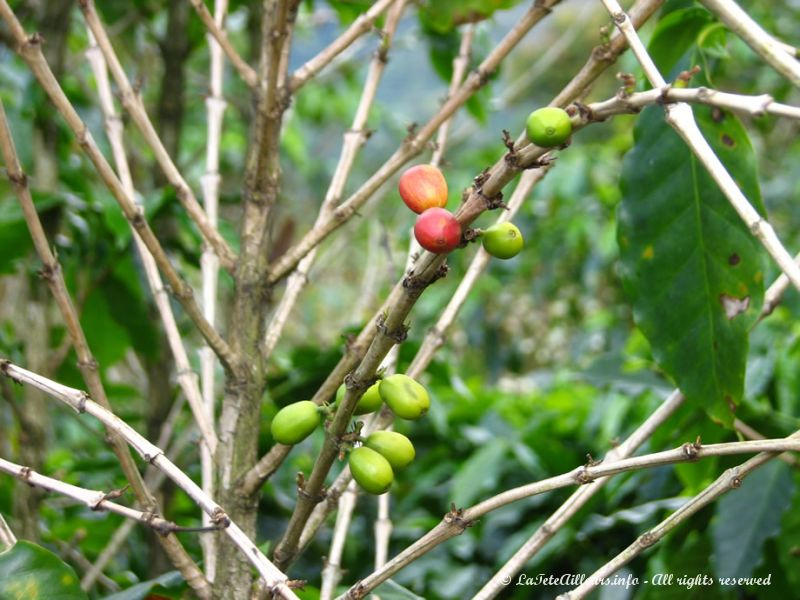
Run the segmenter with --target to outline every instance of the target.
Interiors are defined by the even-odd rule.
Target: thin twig
[[[0,471],[11,475],[32,486],[60,494],[76,500],[94,511],[108,511],[140,522],[163,534],[182,530],[179,526],[150,512],[144,512],[115,503],[110,499],[119,498],[125,490],[114,490],[107,492],[86,489],[52,478],[40,474],[27,467],[0,458]]]
[[[754,470],[776,457],[778,453],[789,447],[795,442],[800,442],[800,430],[784,440],[785,444],[777,445],[772,448],[766,448],[760,453],[738,466],[726,470],[711,484],[656,526],[642,534],[629,546],[587,578],[581,585],[569,592],[558,596],[558,600],[578,600],[585,597],[611,575],[646,549],[650,547],[702,509],[712,503],[728,491],[739,488],[744,478]],[[761,442],[754,441],[738,443],[756,444]]]
[[[575,515],[608,480],[599,478],[590,486],[582,487],[572,494],[567,501],[558,508],[515,553],[499,571],[486,583],[477,597],[483,599],[495,597],[505,587],[507,582],[527,564],[571,517]],[[629,456],[649,437],[653,430],[679,407],[685,398],[676,389],[667,401],[660,406],[657,410],[631,437],[608,453],[604,459],[605,463]],[[773,297],[773,303],[769,306],[765,303],[762,307],[761,318],[772,311],[788,287],[788,280],[782,275],[769,287],[767,295]],[[754,430],[743,429],[747,426],[737,419],[735,426],[753,439],[761,439]],[[787,462],[792,461],[797,464],[794,456],[782,455],[786,457]],[[800,262],[800,253],[795,260]]]
[[[366,142],[370,135],[367,125],[370,110],[388,59],[388,53],[405,5],[405,0],[399,0],[392,8],[387,18],[380,45],[370,63],[360,100],[351,127],[344,135],[342,147],[338,162],[316,220],[315,226],[327,219],[341,199],[349,174],[361,148]],[[272,353],[298,297],[308,280],[308,274],[316,256],[316,249],[312,249],[299,263],[289,279],[283,295],[268,325],[262,348],[262,354],[266,360]]]
[[[83,13],[86,23],[91,30],[119,89],[120,101],[133,120],[169,182],[176,189],[176,196],[186,210],[188,215],[197,226],[204,239],[214,250],[223,266],[229,271],[233,270],[236,258],[232,250],[216,228],[211,224],[189,185],[183,177],[161,141],[146,111],[141,98],[134,90],[115,52],[105,29],[95,9],[94,0],[80,0],[79,5]]]
[[[258,548],[214,500],[206,495],[199,486],[172,462],[166,456],[163,451],[142,436],[121,419],[95,402],[83,391],[68,387],[24,369],[6,360],[0,360],[0,373],[21,384],[31,385],[74,409],[78,414],[87,413],[97,419],[122,438],[147,462],[161,470],[198,505],[201,509],[212,517],[212,522],[219,525],[259,573],[273,593],[285,598],[297,600],[297,597],[287,584],[287,577],[270,562]]]
[[[350,376],[351,382],[331,425],[325,442],[290,520],[286,533],[276,547],[274,555],[278,565],[286,565],[296,558],[298,541],[307,520],[315,504],[320,500],[323,483],[338,453],[338,439],[344,432],[360,395],[372,380],[376,369],[393,345],[404,338],[406,330],[405,319],[425,288],[444,274],[444,256],[426,253],[409,276],[395,286],[385,304],[392,307],[386,318],[374,321],[380,328],[379,335],[373,337],[360,364]],[[537,1],[482,64],[477,74],[473,74],[455,96],[444,104],[454,110],[471,92],[472,86],[479,86],[485,73],[496,65],[522,38],[529,29],[549,12],[549,6],[556,4],[557,0],[541,3]],[[513,176],[517,169],[533,166],[539,155],[527,151],[512,167],[504,159],[498,170],[502,176],[489,177],[461,208],[456,216],[464,227],[490,206],[484,200],[498,196],[500,190]],[[443,110],[415,136],[415,142],[408,142],[395,156],[401,156],[418,143],[431,137],[443,120],[449,117],[452,111]],[[329,223],[338,219],[356,204],[357,195],[335,210]],[[380,173],[389,170],[387,177],[402,164],[402,160],[395,166],[391,158],[370,181],[380,180]],[[368,182],[361,190],[370,187]],[[315,227],[309,235],[319,230]],[[305,254],[300,252],[298,260]]]
[[[368,11],[362,14],[335,40],[327,47],[295,71],[290,78],[288,85],[290,93],[294,93],[311,79],[337,56],[346,49],[357,39],[371,29],[375,21],[395,0],[379,0],[370,7]]]
[[[743,40],[760,56],[777,71],[789,80],[794,85],[800,88],[800,63],[794,58],[795,54],[789,54],[785,45],[774,38],[768,33],[732,0],[700,0],[711,11],[731,30]]]
[[[754,440],[761,440],[768,439],[763,435],[746,423],[737,418],[734,421],[734,428],[749,439]],[[785,453],[778,456],[778,458],[787,464],[795,468],[800,467],[800,462],[794,455],[787,453]]]
[[[435,134],[439,127],[481,87],[487,82],[487,78],[533,26],[546,16],[560,0],[537,0],[464,83],[456,94],[449,98],[435,115],[413,135],[409,136],[388,160],[352,195],[332,212],[329,218],[314,227],[294,246],[287,251],[272,267],[269,272],[267,283],[273,284],[291,272],[303,257],[356,213],[389,178],[393,175],[409,160],[423,151],[428,140]]]
[[[427,334],[406,372],[411,378],[419,378],[427,368],[435,353],[444,343],[446,332],[453,323],[469,292],[489,262],[490,256],[480,248],[476,254],[448,304],[436,324]],[[497,223],[512,219],[535,184],[546,173],[546,169],[527,171],[523,174],[508,203],[508,210],[500,214]],[[323,502],[316,506],[307,522],[300,539],[299,549],[305,548],[332,511],[336,509],[335,503]],[[363,435],[368,435],[373,431],[387,429],[394,420],[391,411],[384,411],[365,426]],[[351,479],[350,469],[344,469],[328,489],[328,494],[334,497],[338,496]]]
[[[216,449],[217,439],[211,423],[204,410],[199,388],[182,341],[168,295],[160,276],[155,261],[135,229],[133,235],[142,263],[149,286],[164,326],[164,330],[176,365],[178,383],[188,401],[195,420],[206,444],[213,453]],[[124,144],[121,120],[114,107],[113,96],[107,74],[105,60],[96,43],[93,34],[88,31],[90,46],[86,54],[95,77],[107,136],[111,146],[116,168],[125,192],[129,197],[137,198],[128,163]]]
[[[224,50],[236,66],[230,50],[225,50],[224,43],[215,41],[215,30],[225,36],[224,23],[228,7],[228,0],[215,0],[214,16],[210,23],[214,28],[208,27],[212,35],[207,36],[210,58],[209,93],[206,99],[207,118],[206,171],[201,178],[204,208],[211,225],[217,228],[219,196],[221,178],[219,170],[220,141],[224,114],[227,103],[223,96]],[[206,245],[201,256],[202,288],[202,305],[205,318],[211,323],[215,324],[219,268],[219,258]],[[201,384],[203,405],[210,421],[214,424],[216,384],[215,372],[216,362],[213,350],[206,344],[199,352],[201,364]],[[214,450],[201,447],[201,473],[203,490],[210,496],[214,496],[215,471],[214,466]],[[202,537],[204,562],[209,580],[214,582],[217,562],[216,540],[214,536]],[[202,0],[198,0],[196,5],[202,6],[201,17],[208,13]],[[211,520],[204,512],[203,523],[208,524]]]
[[[92,354],[66,286],[60,265],[52,252],[35,208],[27,183],[27,178],[20,165],[3,106],[0,100],[0,148],[8,174],[19,200],[35,248],[43,264],[42,273],[56,301],[78,358],[78,367],[92,395],[105,409],[110,410],[110,405],[98,369],[98,365]],[[165,535],[158,538],[169,557],[196,593],[203,598],[210,598],[210,587],[197,566],[174,535]],[[126,445],[112,430],[108,430],[112,448],[118,458],[122,469],[140,503],[147,511],[155,513],[157,509],[156,501],[147,488]]]
[[[85,573],[81,579],[81,588],[87,592],[102,575],[103,571],[113,558],[117,556],[122,545],[133,530],[136,522],[126,520],[117,528],[95,561]],[[185,429],[179,438],[168,448],[167,457],[174,462],[194,438],[195,434],[194,428],[190,427]],[[166,479],[165,473],[150,465],[145,474],[145,484],[154,494],[158,492]],[[172,428],[169,423],[165,423],[159,436],[159,447],[164,439],[170,437],[167,430]]]
[[[77,533],[69,543],[55,538],[60,554],[84,573],[92,568],[92,564],[80,550],[75,546],[79,537]],[[121,591],[121,586],[111,578],[101,573],[97,578],[97,583],[111,593],[116,593]],[[136,521],[129,521],[135,525]],[[124,522],[129,522],[127,518]]]
[[[780,241],[771,225],[754,209],[703,136],[697,125],[689,105],[682,103],[665,105],[666,121],[679,134],[706,169],[754,236],[758,239],[796,288],[800,290],[800,268]],[[663,88],[667,85],[632,25],[630,18],[622,9],[616,0],[602,0],[620,32],[624,35],[650,83],[655,88]]]
[[[693,88],[675,88],[668,84],[664,87],[630,94],[620,94],[603,102],[594,103],[590,106],[595,113],[595,118],[602,119],[612,115],[627,112],[637,112],[647,105],[676,103],[698,103],[759,117],[767,114],[794,119],[800,119],[800,107],[775,102],[769,94],[762,94],[757,96],[728,93],[705,87]]]
[[[355,482],[351,481],[339,499],[337,516],[334,528],[329,554],[326,558],[324,567],[321,576],[321,583],[320,600],[331,600],[343,572],[341,568],[341,560],[348,531],[357,500],[357,490]]]
[[[0,548],[5,549],[10,547],[16,544],[17,539],[10,527],[1,513],[0,514]]]
[[[226,9],[219,12],[219,8],[215,8],[215,16],[211,15],[203,0],[188,0],[195,9],[209,33],[215,40],[217,44],[210,46],[219,48],[223,51],[230,61],[233,67],[249,87],[254,88],[258,82],[258,76],[256,70],[251,67],[238,53],[233,47],[224,29],[224,19],[220,20],[218,16],[225,13]],[[220,6],[215,1],[215,7]]]
[[[458,91],[462,84],[468,68],[470,59],[472,42],[474,37],[475,29],[475,24],[470,24],[465,27],[462,33],[459,47],[459,51],[453,61],[453,71],[448,92],[448,99],[454,96]],[[445,120],[438,129],[435,145],[431,160],[431,164],[438,166],[442,164],[452,121],[452,117]]]
[[[220,358],[226,369],[235,371],[238,361],[228,345],[219,334],[204,318],[194,298],[192,289],[177,273],[134,200],[125,191],[119,179],[100,151],[88,129],[64,93],[41,52],[41,39],[38,35],[28,36],[5,0],[0,0],[0,16],[6,23],[16,42],[16,51],[25,61],[44,90],[75,136],[79,144],[93,164],[98,173],[119,204],[125,217],[139,234],[168,282],[172,294],[181,304],[189,317]]]

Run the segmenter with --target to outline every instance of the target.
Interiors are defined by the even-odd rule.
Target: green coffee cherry
[[[410,420],[416,420],[426,414],[430,406],[430,398],[426,389],[420,384],[409,376],[402,374],[396,374],[384,378],[380,383],[379,392],[383,400],[398,417]]]
[[[483,232],[481,236],[484,249],[492,256],[502,259],[509,259],[517,255],[523,249],[524,241],[521,232],[515,225],[509,222],[504,222],[493,225]]]
[[[302,441],[311,434],[321,421],[321,417],[318,406],[310,401],[301,401],[289,405],[280,410],[275,416],[271,424],[272,436],[276,442],[287,445],[295,445]]]
[[[391,431],[376,431],[369,435],[365,442],[365,446],[374,450],[383,456],[390,464],[394,472],[398,472],[408,466],[415,459],[415,450],[413,445],[407,437],[399,433]]]
[[[356,416],[371,413],[376,411],[381,408],[382,400],[378,390],[380,382],[376,382],[366,390],[357,403],[353,414]],[[335,406],[339,406],[346,392],[346,387],[343,382],[337,390],[335,402]]]
[[[572,125],[570,117],[563,109],[555,107],[544,107],[532,112],[529,116],[526,123],[526,130],[528,139],[537,146],[544,148],[560,146],[568,140],[572,132]]]
[[[382,455],[368,447],[362,446],[350,451],[349,464],[353,477],[360,487],[369,493],[378,495],[387,492],[395,478],[391,465]]]

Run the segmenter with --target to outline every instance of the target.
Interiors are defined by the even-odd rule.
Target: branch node
[[[91,507],[91,511],[96,511],[103,510],[102,503],[107,500],[114,500],[119,498],[123,496],[129,488],[129,485],[125,485],[123,488],[119,489],[111,490],[105,493],[103,497]]]
[[[464,518],[464,508],[456,508],[455,504],[451,502],[451,508],[449,512],[444,515],[444,522],[449,526],[454,527],[458,530],[457,535],[459,535],[465,531],[468,527],[472,527],[476,522]]]
[[[386,325],[387,314],[381,314],[376,321],[376,327],[381,334],[399,344],[403,343],[407,338],[409,326],[405,324],[401,324],[396,330],[390,331]],[[406,282],[410,280],[411,276],[405,278],[403,283],[404,287],[410,288],[416,291],[416,286],[422,285],[418,289],[421,294],[421,292],[427,284],[421,285],[420,283],[415,280],[412,287],[412,284],[406,285]]]
[[[696,460],[698,457],[698,451],[699,447],[693,443],[685,443],[682,447],[683,452],[685,456],[686,456],[688,460]]]
[[[28,187],[28,179],[26,174],[21,171],[13,173],[6,168],[8,178],[11,183],[19,187]]]
[[[86,410],[86,403],[91,399],[88,393],[84,392],[81,392],[81,396],[77,406],[77,412],[82,415]]]
[[[303,472],[298,472],[296,478],[296,484],[298,495],[316,504],[323,501],[327,496],[327,491],[324,485],[320,491],[317,495],[310,494],[305,490],[306,484],[306,480]]]
[[[214,511],[210,516],[210,520],[216,527],[220,529],[224,529],[228,527],[231,523],[230,519],[225,512],[221,507],[217,507]]]
[[[642,548],[646,548],[655,544],[658,540],[657,536],[651,532],[646,532],[639,537],[639,543]]]
[[[509,209],[507,205],[503,200],[503,195],[502,191],[497,192],[497,194],[490,196],[486,195],[483,190],[483,186],[475,188],[475,192],[485,203],[488,211],[499,208]]]
[[[30,482],[30,478],[33,473],[32,469],[28,466],[24,466],[20,469],[19,478],[20,479],[32,487],[35,487]]]
[[[617,79],[621,81],[623,87],[619,91],[618,89],[617,97],[621,99],[627,98],[635,92],[636,86],[636,79],[631,73],[618,72],[616,75]]]

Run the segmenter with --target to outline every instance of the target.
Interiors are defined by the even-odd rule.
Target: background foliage
[[[626,270],[636,267],[616,243],[635,209],[652,198],[651,186],[633,176],[665,181],[674,163],[647,171],[635,162],[653,154],[688,161],[677,142],[657,140],[657,148],[631,148],[660,115],[655,108],[638,117],[626,115],[580,132],[514,220],[526,237],[526,251],[509,262],[493,261],[471,295],[452,334],[423,378],[434,399],[428,419],[397,427],[413,439],[419,458],[392,488],[393,555],[435,525],[452,502],[463,507],[510,487],[563,472],[603,454],[649,416],[681,374],[660,356],[657,366],[644,333],[634,325],[633,310],[670,313],[647,297],[638,305],[636,284],[652,295],[659,290],[641,281],[623,291]],[[126,223],[24,65],[5,47],[0,47],[0,89],[41,216],[81,310],[81,319],[117,414],[151,438],[177,392],[163,340]],[[278,407],[311,396],[341,355],[343,335],[360,329],[402,272],[412,219],[390,185],[324,246],[270,367],[260,450],[270,448],[269,421]],[[724,576],[772,575],[768,588],[603,588],[602,598],[697,598],[792,597],[800,585],[800,480],[797,470],[775,461],[625,568],[641,578],[662,572]],[[599,3],[571,0],[537,28],[455,120],[445,166],[453,209],[472,178],[501,155],[500,130],[520,131],[527,113],[548,101],[583,63],[608,21]],[[526,3],[478,1],[423,3],[403,20],[370,124],[375,131],[351,176],[352,185],[365,180],[401,140],[409,123],[425,121],[446,93],[460,25],[480,14],[473,63],[511,26]],[[524,570],[528,574],[590,573],[739,459],[721,458],[616,476]],[[283,190],[275,226],[287,243],[309,228],[356,106],[372,44],[369,36],[303,90],[290,109],[282,142]],[[60,358],[53,378],[81,388],[73,352],[63,353],[64,330],[37,272],[39,265],[7,179],[0,180],[0,355],[25,366]],[[723,368],[748,375],[738,382],[736,415],[772,438],[800,430],[798,294],[791,291],[770,318],[753,328],[761,291],[755,287],[753,304]],[[33,445],[41,451],[42,472],[82,486],[108,490],[124,483],[98,424],[76,419],[63,408],[29,403],[28,393],[5,382],[0,410],[0,455],[22,461]],[[566,497],[567,490],[509,505],[399,573],[393,581],[425,599],[470,597]],[[769,93],[779,101],[797,104],[798,94],[693,1],[671,1],[645,33],[664,73],[697,63],[712,86],[741,93]],[[800,153],[796,121],[742,118],[739,151],[731,158],[750,198],[763,197],[764,209],[789,248],[800,248],[799,181],[793,172]],[[41,498],[40,514],[25,516],[19,484],[4,475],[0,480],[0,510],[22,536],[37,541],[80,571],[69,546],[94,561],[121,519],[52,497]],[[164,129],[176,126],[163,105],[167,20],[163,3],[138,0],[99,6],[129,73]],[[133,174],[155,229],[191,283],[199,284],[200,240],[135,133],[131,133]],[[203,171],[207,55],[202,27],[192,13],[185,29],[185,77],[180,94],[175,145],[179,166],[195,188]],[[245,85],[229,71],[224,86],[228,101],[221,158],[223,235],[234,244],[250,107]],[[309,472],[323,435],[319,432],[299,447],[266,486],[260,509],[259,542],[277,538],[294,504],[296,471]],[[103,145],[104,136],[92,78],[83,54],[88,41],[79,14],[72,10],[66,22],[62,86]],[[725,413],[701,386],[642,450],[668,449],[700,436],[707,443],[736,439],[733,433],[707,417]],[[295,67],[327,45],[369,2],[307,1],[302,5],[292,62]],[[415,309],[409,341],[401,347],[399,370],[403,370],[464,272],[474,247],[452,255],[450,275],[427,291]],[[147,531],[138,528],[106,573],[123,588],[154,579],[167,569]],[[375,501],[361,496],[344,557],[347,582],[370,573]],[[740,3],[764,26],[789,41],[796,33],[800,4],[788,1]],[[228,25],[237,48],[252,59],[259,2],[233,2]],[[291,573],[310,582],[303,597],[314,598],[322,559],[331,539],[326,527]],[[184,525],[198,522],[198,509],[181,494],[167,487],[163,500],[167,517]],[[509,586],[507,598],[553,597],[560,589]],[[591,90],[588,100],[609,98],[619,85],[610,72]],[[40,5],[18,8],[29,30],[42,29]],[[195,445],[189,445],[177,464],[199,480]],[[749,251],[768,284],[777,273],[754,246]],[[684,284],[681,297],[708,303],[694,281]],[[706,181],[693,190],[705,207],[716,193]],[[179,596],[181,585],[169,576],[160,583],[161,594]],[[685,228],[666,234],[677,252],[685,250]],[[379,589],[382,598],[409,597],[401,587]],[[181,536],[191,553],[199,553],[196,536]],[[222,275],[222,307],[230,293],[230,279]],[[627,55],[616,70],[638,72]],[[186,336],[199,342],[188,321],[180,323]],[[729,233],[709,237],[723,244]]]

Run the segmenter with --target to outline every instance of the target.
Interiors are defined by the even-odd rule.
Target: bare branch
[[[175,188],[177,197],[200,232],[207,243],[211,245],[225,268],[229,271],[233,269],[236,258],[226,241],[222,237],[216,227],[212,226],[190,187],[183,177],[161,141],[147,113],[140,97],[134,90],[129,81],[95,9],[93,0],[80,0],[79,4],[87,24],[91,30],[102,52],[111,73],[120,91],[120,99],[126,110],[131,116],[145,141],[154,153],[155,158],[171,185]]]
[[[475,28],[475,24],[470,24],[464,28],[459,47],[459,51],[453,61],[453,71],[448,92],[448,99],[456,95],[463,81],[468,69],[472,42],[474,36]],[[431,163],[439,167],[442,163],[443,159],[448,137],[452,118],[448,118],[441,125],[438,130],[435,144],[435,148],[431,159]]]
[[[591,104],[592,118],[601,120],[610,116],[627,112],[634,113],[649,105],[676,103],[698,103],[746,114],[755,117],[760,117],[766,114],[800,120],[800,108],[776,102],[767,93],[755,96],[728,93],[704,87],[696,88],[674,88],[667,83],[666,87],[630,94],[621,93],[605,101]]]
[[[209,33],[228,58],[236,71],[249,87],[254,88],[258,82],[258,76],[256,70],[246,63],[233,47],[224,30],[222,21],[211,15],[203,0],[188,0],[195,9]]]
[[[272,564],[239,527],[236,523],[230,520],[225,511],[182,471],[166,457],[163,451],[139,434],[123,420],[90,399],[86,392],[65,386],[19,367],[6,360],[0,360],[0,373],[18,383],[31,385],[74,409],[79,414],[88,413],[125,440],[144,460],[161,470],[197,504],[201,509],[212,517],[212,521],[222,527],[227,536],[233,541],[247,559],[257,570],[273,593],[285,598],[297,600],[297,597],[288,586],[286,576]]]
[[[9,527],[2,514],[0,514],[0,546],[4,549],[12,546],[17,543],[17,539],[10,527]]]
[[[471,74],[456,94],[449,98],[438,112],[414,135],[407,138],[394,154],[349,198],[344,202],[323,222],[312,229],[293,247],[288,250],[270,269],[268,283],[273,284],[288,274],[307,253],[355,214],[358,209],[365,204],[380,187],[410,159],[422,152],[426,143],[435,133],[441,124],[468,100],[471,95],[486,83],[486,79],[532,27],[548,14],[560,0],[545,0],[535,2],[481,64],[476,71]]]
[[[41,53],[41,39],[36,35],[28,36],[5,0],[0,0],[0,16],[6,23],[17,44],[15,50],[25,61],[56,108],[64,119],[100,176],[119,204],[125,217],[139,234],[165,277],[175,298],[179,301],[200,332],[217,354],[225,367],[230,370],[235,370],[237,361],[228,345],[205,319],[194,299],[191,287],[178,275],[140,210],[136,207],[135,202],[125,191],[119,179],[100,151],[88,129],[64,93]]]
[[[182,528],[172,522],[159,517],[153,513],[139,511],[116,503],[110,500],[122,496],[125,490],[114,490],[107,492],[86,489],[55,479],[37,473],[30,468],[0,458],[0,471],[11,475],[32,486],[60,494],[76,500],[94,511],[108,511],[142,523],[162,534],[180,531]]]
[[[326,48],[295,71],[288,82],[289,93],[294,93],[312,78],[357,39],[370,30],[377,19],[395,0],[379,0],[371,6],[367,12],[362,14],[335,40]]]
[[[754,440],[762,440],[767,439],[766,437],[750,426],[737,418],[734,421],[734,425],[735,429],[744,435],[749,439]],[[788,453],[784,453],[777,457],[787,464],[795,468],[800,467],[800,461],[794,456]]]
[[[195,375],[192,371],[186,351],[182,341],[167,293],[162,281],[155,261],[135,229],[133,235],[151,292],[154,298],[177,369],[177,380],[190,405],[195,420],[202,434],[206,444],[213,453],[216,449],[217,438],[210,420],[205,411]],[[126,194],[132,198],[137,198],[132,180],[125,150],[121,120],[114,107],[113,96],[107,74],[105,60],[95,43],[94,37],[89,30],[90,47],[86,54],[94,74],[101,106],[105,119],[105,128],[112,150],[118,174]]]
[[[666,120],[684,140],[712,177],[755,237],[759,240],[795,287],[800,289],[800,268],[780,241],[771,225],[754,209],[699,130],[690,107],[683,103],[665,105]],[[627,41],[650,82],[654,88],[665,88],[666,83],[637,34],[628,16],[622,9],[616,0],[603,0],[604,4]]]
[[[768,33],[732,0],[701,0],[704,5],[718,17],[731,30],[743,40],[760,56],[777,71],[789,80],[795,86],[800,87],[800,63],[795,59],[796,51],[793,47],[793,52],[789,53],[785,44],[778,41]]]
[[[224,64],[223,49],[210,34],[208,40],[210,59],[210,75],[209,94],[206,100],[208,120],[206,151],[206,172],[201,178],[204,206],[208,219],[212,226],[217,227],[220,182],[219,165],[220,143],[224,113],[227,104],[223,96],[223,86]],[[201,256],[203,314],[210,323],[215,324],[219,265],[218,257],[206,245]],[[216,387],[215,369],[216,363],[213,350],[207,345],[200,350],[202,398],[204,407],[210,421],[214,423]],[[213,496],[215,479],[214,458],[215,449],[202,448],[201,455],[202,488],[208,495]],[[202,538],[204,562],[209,579],[214,581],[217,561],[216,539],[210,535]],[[227,0],[215,0],[215,13],[211,24],[224,35],[224,23],[228,5]],[[210,517],[203,513],[203,524],[210,524]],[[202,0],[197,0],[204,11],[208,13]]]
[[[377,91],[378,86],[386,65],[388,51],[405,6],[405,0],[399,0],[394,6],[387,19],[380,47],[376,52],[370,64],[362,93],[351,128],[344,135],[342,148],[338,162],[319,212],[315,225],[327,219],[340,200],[350,172],[361,148],[366,142],[370,133],[367,127],[368,116]],[[290,313],[307,281],[308,274],[316,256],[316,249],[312,249],[300,262],[290,277],[281,300],[268,326],[261,352],[266,360],[271,355],[281,335]]]
[[[112,559],[118,555],[121,547],[134,528],[135,522],[126,520],[117,528],[93,564],[86,571],[81,580],[81,588],[87,591],[103,576],[102,572]],[[194,438],[194,429],[190,427],[186,429],[167,451],[167,457],[174,462]],[[150,466],[145,474],[145,484],[155,495],[166,480],[166,475],[162,471]],[[162,428],[159,437],[159,446],[165,438],[170,437],[167,430],[172,428],[168,421]]]
[[[561,600],[577,600],[585,597],[605,579],[662,538],[692,516],[727,492],[740,487],[743,479],[754,470],[776,457],[777,453],[792,447],[795,442],[800,442],[800,430],[778,444],[766,447],[758,454],[739,466],[727,470],[710,485],[659,524],[641,535],[629,546],[610,561],[598,569],[579,586],[570,592],[557,596]],[[763,441],[752,441],[738,443],[742,444],[753,444],[753,448]]]
[[[326,559],[322,572],[320,596],[320,600],[331,600],[343,573],[341,566],[341,560],[350,523],[357,501],[357,490],[355,482],[352,480],[340,497],[338,504],[338,511],[329,554]]]

